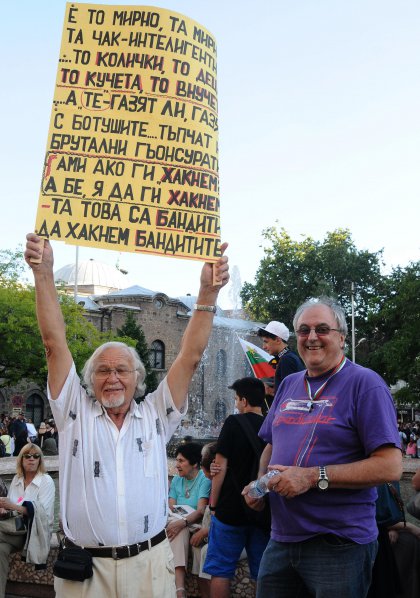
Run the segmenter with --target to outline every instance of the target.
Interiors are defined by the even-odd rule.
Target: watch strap
[[[209,305],[204,305],[195,303],[194,306],[193,306],[195,310],[200,311],[204,311],[209,312],[216,313],[217,309],[216,305],[211,306]]]

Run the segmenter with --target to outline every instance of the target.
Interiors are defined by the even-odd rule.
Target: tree
[[[269,243],[264,250],[264,256],[257,271],[254,284],[245,282],[241,295],[245,307],[251,317],[260,321],[276,320],[283,321],[290,327],[297,307],[308,298],[323,295],[334,296],[343,307],[350,321],[351,307],[351,282],[355,284],[356,326],[362,328],[369,313],[377,309],[384,292],[384,282],[380,270],[382,251],[372,252],[357,249],[348,230],[340,229],[327,233],[324,241],[318,242],[309,237],[304,238],[300,241],[294,241],[284,229],[278,231],[274,226],[263,231],[263,238]]]
[[[17,282],[9,281],[6,285],[0,286],[0,386],[12,386],[25,379],[30,379],[45,388],[47,377],[47,368],[44,349],[37,322],[35,307],[35,294],[34,289],[30,287],[25,288]],[[101,334],[83,315],[83,308],[75,303],[72,297],[61,294],[60,299],[61,307],[66,325],[67,341],[77,369],[80,372],[86,360],[97,346],[110,339],[110,334]]]
[[[21,284],[18,280],[25,268],[22,251],[0,251],[0,387],[12,386],[26,379],[33,381],[45,388],[47,376],[47,368],[44,349],[39,331],[36,315],[34,287]],[[86,360],[99,345],[108,340],[119,340],[115,335],[108,333],[101,333],[83,316],[83,308],[75,303],[72,297],[59,292],[59,298],[66,327],[67,341],[77,369],[80,372]]]
[[[25,263],[23,259],[23,252],[20,246],[15,250],[0,250],[0,285],[7,284],[10,282],[17,282],[25,267]]]
[[[388,384],[393,384],[400,380],[406,381],[407,385],[396,393],[396,399],[403,403],[420,404],[420,260],[404,268],[396,267],[386,279],[386,294],[377,312],[369,314],[368,325],[371,332],[368,338],[368,350],[366,354],[366,364],[384,377]]]
[[[135,341],[135,348],[139,355],[146,369],[146,376],[145,381],[147,392],[152,392],[157,388],[158,384],[156,373],[150,365],[149,358],[149,350],[143,330],[137,323],[132,312],[128,312],[126,316],[125,322],[121,329],[118,329],[118,335],[122,337],[127,337]]]

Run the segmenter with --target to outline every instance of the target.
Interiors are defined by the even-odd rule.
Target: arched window
[[[36,428],[38,428],[40,422],[44,420],[44,403],[43,398],[36,394],[33,394],[28,397],[26,401],[25,414],[26,418],[31,418]]]
[[[226,351],[222,349],[220,349],[217,354],[216,357],[216,364],[217,376],[220,377],[225,375],[226,374],[227,366],[227,358]]]
[[[164,369],[165,365],[165,347],[163,342],[159,340],[156,340],[152,342],[151,348],[149,352],[149,361],[152,368],[159,369]]]

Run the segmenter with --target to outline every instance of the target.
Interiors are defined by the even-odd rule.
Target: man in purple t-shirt
[[[402,462],[395,410],[389,390],[383,380],[372,371],[352,363],[344,357],[344,346],[347,328],[343,310],[329,298],[308,301],[298,308],[293,322],[298,342],[298,351],[308,370],[289,375],[280,385],[276,398],[260,430],[260,437],[268,443],[262,458],[261,474],[267,464],[280,472],[269,481],[272,516],[271,538],[260,565],[257,597],[276,596],[287,598],[312,596],[327,598],[336,595],[342,598],[365,598],[369,587],[372,567],[377,552],[375,513],[376,486],[385,482],[399,479],[402,472]],[[249,505],[258,508],[260,500],[246,497]]]

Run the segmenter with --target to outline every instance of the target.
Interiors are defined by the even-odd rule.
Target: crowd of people
[[[0,457],[18,456],[22,447],[29,442],[39,446],[42,450],[44,455],[57,455],[59,443],[58,436],[58,432],[53,419],[40,423],[37,431],[31,418],[26,418],[24,412],[20,412],[15,416],[9,416],[3,413],[0,416]]]
[[[407,457],[414,458],[420,458],[420,425],[416,422],[407,422],[405,423],[401,423],[398,427],[401,440],[401,444],[403,452]]]
[[[78,376],[67,342],[65,328],[53,276],[53,254],[51,244],[32,233],[27,236],[25,258],[34,274],[38,322],[48,364],[48,397],[60,437],[60,513],[62,528],[66,567],[56,567],[55,588],[57,598],[110,596],[116,598],[186,598],[185,578],[190,546],[193,553],[193,570],[198,573],[203,598],[227,598],[238,561],[246,554],[257,597],[306,598],[363,598],[381,595],[372,582],[381,577],[381,525],[388,538],[404,529],[418,542],[417,527],[406,523],[401,507],[399,517],[383,518],[378,515],[383,488],[389,492],[396,505],[401,505],[397,483],[402,473],[402,439],[390,390],[379,375],[348,360],[345,353],[346,319],[342,308],[330,298],[312,299],[297,308],[293,322],[299,356],[288,347],[289,331],[283,323],[271,322],[259,331],[265,346],[273,356],[273,383],[246,377],[232,382],[236,412],[225,420],[217,444],[202,449],[191,442],[178,446],[176,458],[177,474],[168,486],[166,444],[187,413],[189,385],[209,340],[218,293],[230,278],[223,244],[218,262],[202,266],[198,296],[175,360],[159,387],[137,405],[133,398],[144,391],[145,368],[134,350],[123,343],[109,342],[95,350]],[[38,460],[39,429],[33,444],[26,444],[30,433],[25,425],[26,442],[20,453],[25,460]],[[92,566],[80,571],[79,563],[88,555]],[[7,511],[15,508],[7,497],[0,505]],[[18,416],[17,428],[23,428],[23,416]],[[261,479],[258,493],[252,480]]]

